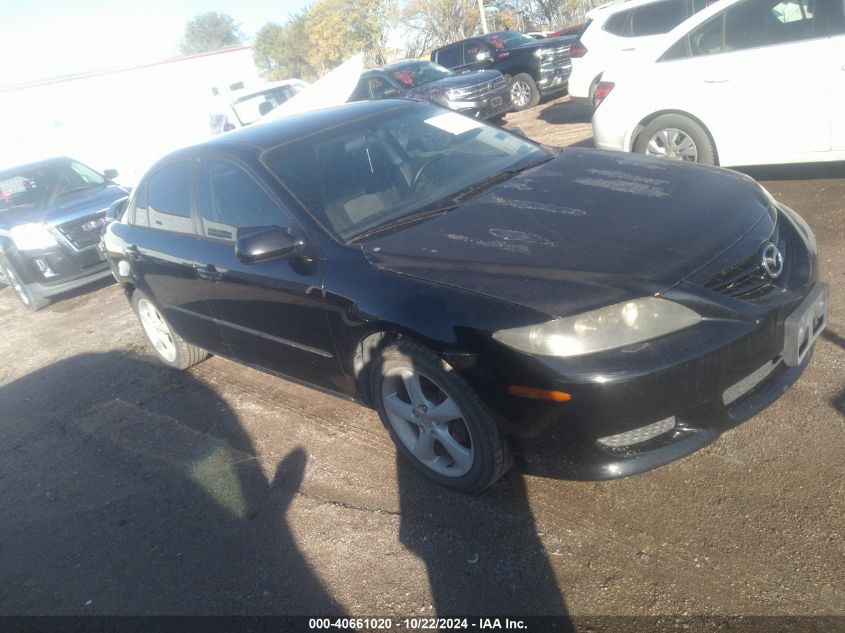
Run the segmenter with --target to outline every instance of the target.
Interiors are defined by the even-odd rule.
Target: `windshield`
[[[389,74],[404,86],[409,88],[448,77],[454,75],[455,73],[437,64],[425,61],[409,62],[398,65],[394,65],[386,69]]]
[[[65,161],[8,170],[0,173],[0,211],[22,206],[41,206],[49,203],[54,199],[71,192],[102,186],[106,181],[100,174],[76,161]]]
[[[289,142],[265,152],[261,160],[299,200],[319,223],[341,240],[350,240],[380,227],[401,223],[418,214],[455,204],[455,196],[507,171],[526,167],[550,156],[547,152],[519,136],[427,103],[418,103],[354,121],[298,141]]]
[[[535,39],[518,31],[506,31],[487,36],[486,38],[489,44],[497,50],[509,50],[523,46],[527,44],[533,44],[537,42]]]
[[[277,107],[298,93],[302,89],[297,85],[285,85],[272,88],[242,97],[231,105],[242,126],[250,124]]]

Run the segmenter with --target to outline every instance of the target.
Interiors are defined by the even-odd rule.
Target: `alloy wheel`
[[[531,88],[525,81],[517,80],[512,83],[511,88],[511,102],[517,107],[524,107],[529,104],[531,96]]]
[[[176,345],[169,327],[163,317],[151,302],[144,297],[137,303],[139,318],[142,325],[150,341],[158,353],[166,360],[171,363],[175,363],[177,351]]]
[[[667,128],[658,131],[650,138],[646,146],[645,151],[647,155],[657,156],[674,160],[681,160],[691,162],[697,162],[698,156],[698,150],[694,141],[686,132],[676,128]]]
[[[457,403],[444,388],[429,376],[410,367],[393,367],[383,378],[381,392],[382,400],[389,423],[401,442],[425,466],[435,472],[448,477],[461,477],[470,471],[474,462],[475,452],[471,436],[463,415]]]

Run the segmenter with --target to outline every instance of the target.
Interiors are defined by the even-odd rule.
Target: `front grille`
[[[470,101],[479,99],[499,90],[504,90],[506,86],[504,76],[495,79],[466,87],[463,91],[459,100],[464,101]]]
[[[69,221],[57,226],[58,231],[68,240],[72,246],[78,250],[91,247],[95,245],[99,242],[102,228],[105,224],[105,210]]]
[[[777,245],[785,261],[784,269],[778,278],[772,278],[762,269],[760,253],[756,251],[751,257],[744,261],[728,268],[704,281],[703,284],[706,288],[730,297],[745,300],[751,300],[761,298],[773,292],[781,289],[779,282],[787,278],[790,253],[786,241],[780,238],[780,231],[776,229],[769,241]]]
[[[550,66],[567,67],[571,66],[570,45],[565,45],[554,48],[552,55],[546,54],[541,59],[541,66],[545,67]]]

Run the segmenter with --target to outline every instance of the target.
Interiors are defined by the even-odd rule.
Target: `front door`
[[[322,281],[324,263],[317,258],[294,257],[249,264],[238,261],[235,245],[238,229],[254,227],[275,226],[301,231],[265,188],[243,167],[227,160],[211,158],[200,162],[200,235],[194,262],[210,309],[230,347],[233,358],[297,379],[329,388],[337,387],[340,371],[324,308]]]

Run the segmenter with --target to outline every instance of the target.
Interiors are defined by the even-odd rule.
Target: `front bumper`
[[[541,66],[539,72],[539,77],[537,83],[538,89],[543,96],[558,92],[567,88],[569,76],[571,72],[571,64],[564,66]]]
[[[816,330],[795,343],[798,322],[808,324],[807,311],[826,297],[826,285],[818,282],[801,300],[773,308],[766,316],[747,319],[702,321],[697,326],[629,348],[569,360],[524,355],[499,345],[478,360],[477,367],[463,373],[494,414],[504,432],[511,435],[525,472],[571,479],[597,480],[623,477],[658,467],[695,451],[715,440],[719,435],[762,410],[783,394],[801,376],[812,354],[815,338],[825,326],[825,319],[809,318]],[[605,445],[599,440],[633,431],[674,417],[672,429],[650,439],[618,448]],[[508,395],[507,386],[513,384],[565,391],[573,396],[569,402],[551,403]]]
[[[16,269],[21,279],[27,286],[29,291],[43,297],[48,297],[73,290],[109,276],[111,271],[107,262],[96,246],[80,250],[75,250],[63,245],[58,245],[44,249],[29,251],[20,251],[8,242],[3,249],[3,255]]]
[[[511,110],[511,104],[510,93],[506,86],[503,89],[497,90],[481,96],[477,99],[466,101],[447,101],[447,107],[467,116],[481,120],[485,120],[505,114]]]

